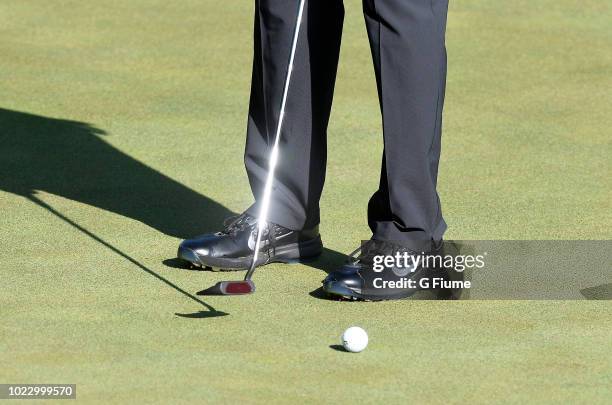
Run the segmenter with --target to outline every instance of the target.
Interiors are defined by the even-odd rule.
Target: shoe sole
[[[421,289],[417,288],[413,289],[404,289],[397,293],[393,294],[384,295],[364,294],[361,289],[351,289],[341,282],[335,281],[326,281],[323,286],[323,291],[327,293],[328,295],[343,298],[348,300],[375,301],[398,300],[409,298]],[[423,271],[422,267],[412,276],[414,279],[418,279]]]
[[[286,264],[305,262],[314,259],[322,253],[323,246],[320,236],[311,240],[279,246],[275,248],[269,258],[266,253],[258,255],[256,266],[257,267],[272,263],[288,263]],[[223,258],[203,257],[196,254],[193,250],[180,246],[177,254],[179,258],[188,262],[192,265],[201,268],[207,268],[213,271],[236,271],[247,270],[251,265],[253,258],[252,254],[246,257],[234,258]]]
[[[398,300],[408,298],[418,291],[418,289],[414,289],[403,292],[397,294],[381,296],[382,295],[375,295],[365,294],[358,290],[348,288],[343,283],[332,281],[328,281],[323,287],[324,292],[331,296],[353,301],[375,301]]]

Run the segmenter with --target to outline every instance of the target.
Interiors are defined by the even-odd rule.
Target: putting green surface
[[[250,75],[252,7],[249,1],[73,1],[47,2],[19,0],[0,3],[0,273],[2,277],[0,338],[0,383],[76,383],[78,401],[105,403],[139,401],[150,403],[225,402],[426,402],[575,402],[606,403],[612,394],[612,306],[609,301],[419,301],[352,303],[324,300],[310,294],[334,265],[369,235],[365,219],[367,200],[377,186],[381,147],[379,110],[360,1],[345,1],[347,10],[338,82],[329,132],[329,170],[323,198],[321,231],[327,250],[320,260],[309,265],[269,265],[256,273],[257,293],[251,296],[198,299],[191,294],[219,280],[242,275],[181,270],[172,262],[179,239],[218,229],[224,217],[244,209],[252,201],[242,163]],[[449,75],[439,187],[451,239],[611,239],[612,233],[610,178],[610,140],[612,93],[612,7],[605,1],[468,1],[451,2],[448,26]],[[347,354],[334,348],[343,329],[358,324],[369,332],[370,345],[362,354]]]

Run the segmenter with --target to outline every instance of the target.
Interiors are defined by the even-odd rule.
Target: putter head
[[[241,280],[239,281],[223,281],[219,282],[213,286],[203,290],[197,292],[197,295],[244,295],[253,293],[255,291],[255,287],[254,283],[250,280]]]

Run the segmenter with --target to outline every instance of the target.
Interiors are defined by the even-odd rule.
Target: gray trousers
[[[427,249],[432,240],[440,240],[446,228],[436,188],[439,158],[446,69],[445,31],[448,0],[363,0],[363,8],[374,65],[383,124],[384,148],[379,188],[371,198],[368,207],[368,222],[375,239],[399,241],[414,249]],[[313,227],[319,223],[319,202],[325,178],[327,128],[333,96],[341,39],[344,11],[342,0],[307,0],[288,97],[269,216],[270,221],[295,230]],[[254,57],[245,159],[246,170],[256,203],[247,211],[256,217],[267,173],[267,162],[277,122],[297,11],[298,0],[256,0],[254,32]]]

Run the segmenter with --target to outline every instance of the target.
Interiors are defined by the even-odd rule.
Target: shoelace
[[[233,216],[226,219],[223,224],[225,228],[222,232],[229,235],[233,235],[243,230],[250,225],[249,220],[253,219],[252,217],[245,213],[239,215]]]
[[[245,213],[242,214],[238,215],[227,218],[224,222],[224,229],[222,232],[228,235],[233,235],[244,230],[249,227],[253,227],[254,237],[257,237],[257,220],[253,217]],[[276,227],[274,227],[272,234],[270,231],[270,227],[266,226],[263,233],[262,238],[265,238],[269,236],[270,243],[273,245],[275,244],[275,236]]]

